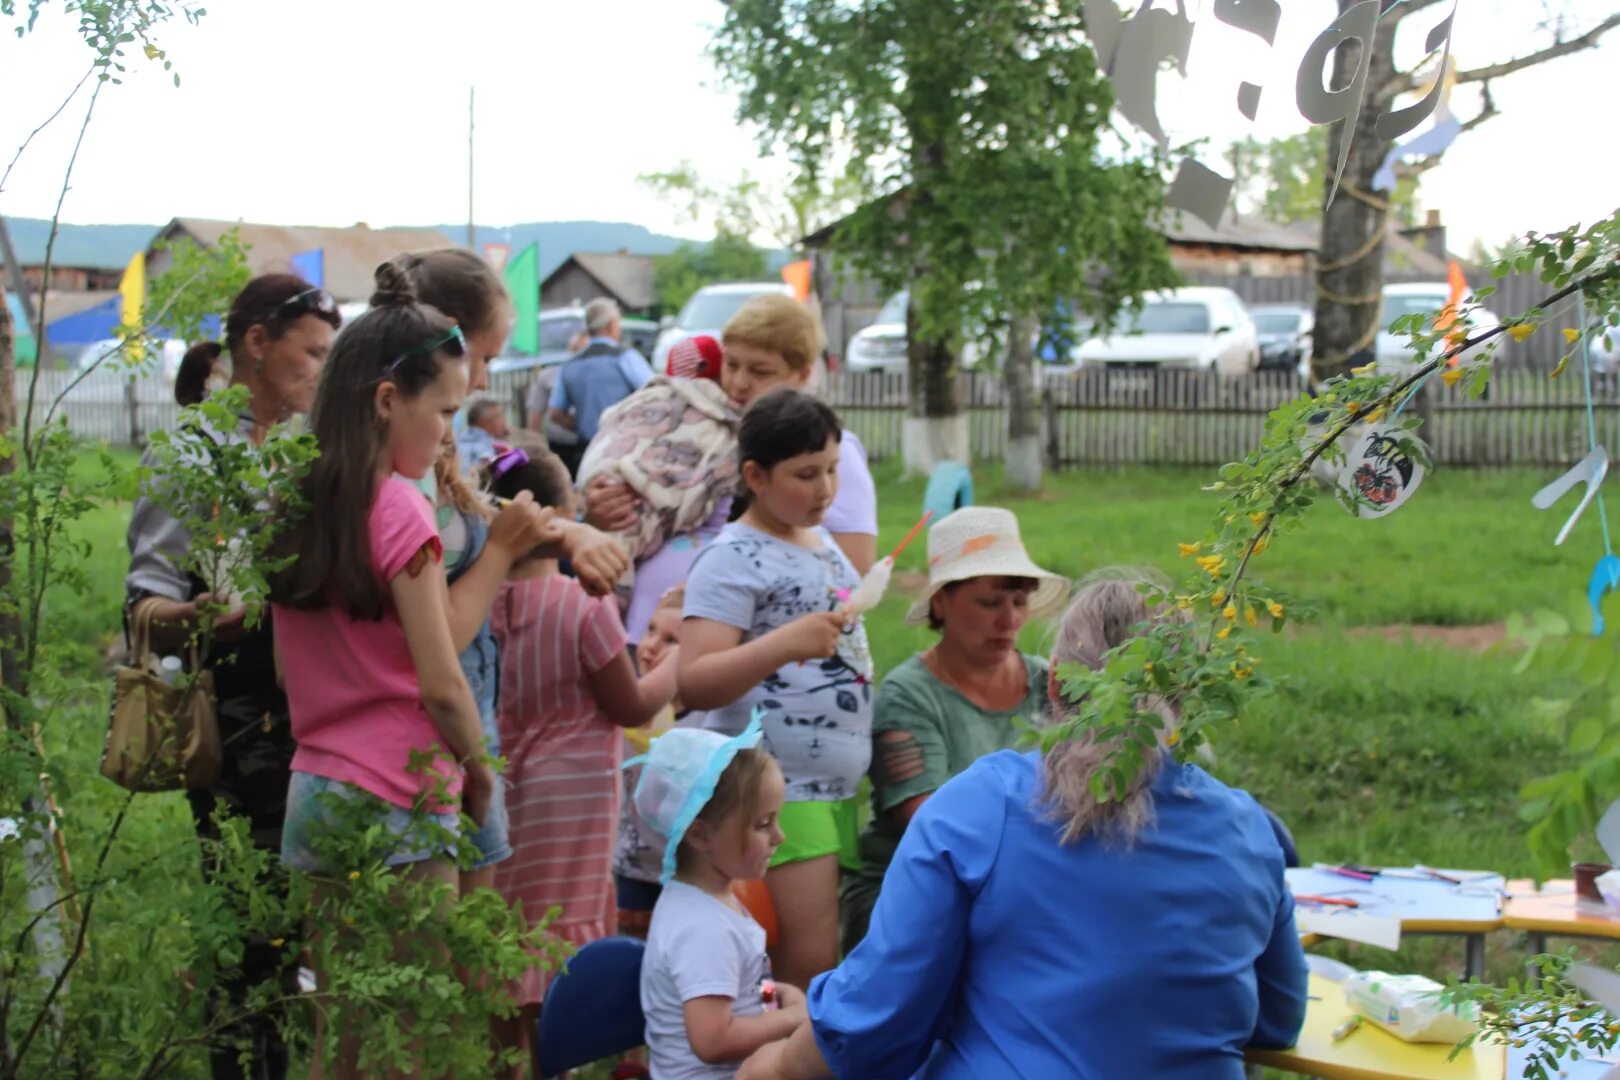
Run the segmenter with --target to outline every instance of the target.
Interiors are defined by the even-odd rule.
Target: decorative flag
[[[146,286],[145,253],[137,251],[132,257],[122,277],[119,288],[121,300],[121,319],[126,341],[126,358],[128,363],[137,364],[144,358],[143,325],[143,314]]]
[[[511,349],[522,355],[536,355],[539,349],[539,302],[540,284],[538,268],[538,242],[531,244],[509,262],[504,271],[503,278],[514,307],[514,323],[511,338]]]
[[[289,261],[292,272],[296,274],[314,286],[324,288],[324,249],[315,249],[294,254]]]
[[[781,272],[783,281],[792,288],[796,297],[802,302],[808,302],[812,285],[812,264],[810,260],[801,260],[784,265]]]
[[[1461,267],[1455,259],[1450,259],[1448,265],[1448,282],[1449,290],[1447,302],[1436,321],[1436,329],[1442,331],[1447,330],[1455,323],[1460,305],[1469,291],[1469,287]],[[1449,366],[1458,366],[1459,356],[1453,355],[1449,361]]]
[[[498,274],[503,272],[510,257],[511,247],[508,243],[494,242],[486,242],[483,246],[483,255],[492,270]]]

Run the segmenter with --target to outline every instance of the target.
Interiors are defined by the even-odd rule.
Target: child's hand
[[[789,984],[781,983],[775,983],[777,997],[780,1007],[783,1011],[807,1007],[807,996],[803,990]]]
[[[467,761],[464,767],[464,781],[462,791],[462,809],[479,827],[483,826],[490,807],[496,779],[488,764],[481,759]]]
[[[612,592],[621,577],[631,564],[623,544],[588,525],[576,525],[566,533],[564,546],[575,575],[587,592],[594,596],[605,596]]]
[[[500,511],[491,524],[487,544],[503,550],[515,561],[527,555],[542,544],[555,541],[555,530],[552,524],[554,512],[551,508],[543,508],[536,505],[530,492],[522,491]]]
[[[800,661],[831,658],[835,653],[849,617],[843,610],[807,614],[775,631],[783,636],[788,661]]]

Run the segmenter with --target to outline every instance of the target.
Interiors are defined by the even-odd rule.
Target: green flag
[[[508,263],[504,271],[504,280],[513,304],[515,314],[510,346],[513,351],[522,355],[536,355],[539,349],[539,327],[538,323],[540,284],[538,269],[538,242],[530,245]]]

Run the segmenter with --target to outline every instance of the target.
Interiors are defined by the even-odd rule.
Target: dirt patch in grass
[[[1357,635],[1377,635],[1393,642],[1411,641],[1422,644],[1438,644],[1453,648],[1475,652],[1483,652],[1507,640],[1505,623],[1496,623],[1472,626],[1453,626],[1398,624],[1353,629],[1348,632]]]

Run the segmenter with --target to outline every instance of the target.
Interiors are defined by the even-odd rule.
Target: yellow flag
[[[121,322],[130,334],[127,342],[126,359],[131,364],[138,363],[144,358],[144,346],[141,334],[146,286],[145,252],[137,252],[131,259],[122,277],[119,288],[121,299]]]

